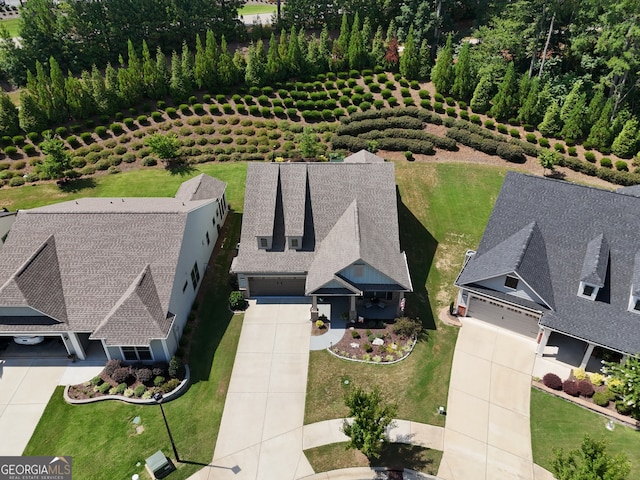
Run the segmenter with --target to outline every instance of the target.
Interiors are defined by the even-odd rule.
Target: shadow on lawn
[[[83,177],[85,178],[74,179],[63,182],[59,184],[60,190],[66,193],[77,193],[83,190],[87,189],[91,189],[96,187],[96,183],[94,178],[88,177]]]
[[[189,357],[192,383],[209,380],[214,357],[226,330],[233,316],[228,307],[228,300],[231,288],[228,282],[228,273],[233,257],[234,247],[239,240],[242,215],[232,210],[228,215],[224,226],[220,233],[209,263],[196,301],[199,303],[198,315],[199,319],[197,329],[193,338],[193,343]]]
[[[413,293],[407,295],[407,314],[421,318],[424,328],[428,330],[435,330],[436,326],[428,294],[425,287],[427,276],[430,270],[438,244],[436,240],[414,215],[403,202],[399,192],[396,186],[399,217],[400,241],[401,248],[406,254],[413,287]]]
[[[434,459],[428,455],[429,449],[421,446],[398,443],[384,443],[380,455],[380,459],[369,459],[371,467],[403,468],[407,468],[421,472],[430,472],[434,470]]]

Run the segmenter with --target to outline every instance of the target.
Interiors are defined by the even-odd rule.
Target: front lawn
[[[532,387],[530,413],[533,459],[535,463],[549,470],[554,457],[553,450],[557,448],[562,448],[566,451],[580,448],[584,435],[588,434],[594,438],[607,440],[607,451],[612,454],[619,453],[624,453],[631,462],[630,480],[640,478],[640,432],[628,427],[616,424],[614,430],[610,431],[605,428],[607,421],[605,417],[582,408],[569,402],[536,389]]]
[[[259,14],[276,14],[276,6],[269,4],[252,4],[250,5],[245,5],[238,10],[238,16],[242,15]]]
[[[12,18],[0,20],[0,24],[5,28],[11,37],[19,37],[19,31],[20,23],[21,19],[18,17],[14,17],[16,18]]]
[[[399,216],[402,247],[407,253],[414,291],[407,299],[407,308],[410,313],[421,318],[427,330],[408,359],[394,365],[366,365],[338,359],[324,351],[311,352],[308,381],[305,420],[306,424],[344,416],[348,413],[343,400],[345,391],[355,383],[365,388],[378,383],[388,400],[399,404],[398,418],[442,426],[446,418],[437,414],[438,406],[446,405],[452,357],[458,330],[437,320],[437,313],[455,298],[455,289],[452,285],[462,263],[465,250],[477,246],[504,178],[506,169],[476,165],[434,164],[396,162],[396,177],[399,193]]]
[[[228,248],[219,253],[212,268],[205,275],[199,296],[200,308],[190,350],[191,384],[185,395],[164,405],[167,417],[180,457],[188,462],[178,464],[178,472],[171,476],[176,480],[187,478],[212,460],[215,445],[244,315],[232,315],[227,308],[229,289],[227,282],[227,274],[233,251]],[[172,450],[159,408],[153,405],[149,406],[132,405],[118,402],[105,402],[72,406],[64,403],[61,386],[52,397],[23,455],[72,455],[74,464],[74,477],[110,480],[117,478],[130,478],[136,472],[144,477],[144,459],[160,449],[166,454],[172,456]],[[241,216],[233,212],[229,215],[225,229],[226,246],[235,245],[239,236]],[[144,432],[137,434],[132,419],[136,416],[140,417]],[[229,166],[227,173],[239,175],[245,165]],[[239,192],[232,192],[234,198],[238,198]]]

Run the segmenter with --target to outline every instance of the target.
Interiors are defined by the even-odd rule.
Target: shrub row
[[[384,137],[401,138],[416,139],[430,142],[437,148],[453,151],[457,151],[458,149],[456,141],[450,138],[442,137],[420,130],[412,130],[404,129],[391,128],[384,130],[372,130],[359,135],[360,138],[364,138],[368,140],[373,139],[377,140]]]
[[[378,110],[374,110],[363,112],[359,112],[355,113],[349,117],[341,120],[343,125],[364,120],[395,117],[400,117],[407,116],[417,118],[426,123],[430,123],[438,125],[442,124],[442,119],[440,116],[428,111],[414,107],[397,107],[395,108],[385,108]]]
[[[392,151],[410,151],[414,153],[429,155],[434,155],[434,146],[430,141],[408,138],[395,138],[383,137],[376,140],[380,149]],[[333,150],[338,150],[342,149],[354,152],[368,148],[369,144],[368,140],[356,136],[346,135],[341,135],[332,137],[332,146]]]
[[[366,120],[354,121],[340,125],[336,130],[336,135],[356,135],[373,130],[383,130],[391,128],[408,129],[414,129],[418,130],[422,129],[422,121],[417,118],[405,115],[405,116],[382,118],[378,118]]]
[[[619,171],[604,167],[599,168],[595,165],[591,163],[582,161],[573,157],[558,156],[558,165],[569,168],[574,171],[580,172],[590,176],[596,176],[601,179],[618,185],[628,186],[640,184],[640,175],[636,173],[632,173],[627,171]]]

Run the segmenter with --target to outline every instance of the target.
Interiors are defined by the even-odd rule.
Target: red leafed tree
[[[398,40],[395,36],[390,40],[384,59],[385,61],[391,69],[396,70],[398,66],[399,62]]]

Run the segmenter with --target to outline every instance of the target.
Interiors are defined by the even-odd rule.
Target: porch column
[[[582,360],[579,367],[583,369],[586,368],[588,362],[592,354],[595,345],[591,343],[588,343],[588,345]]]
[[[396,311],[396,316],[399,317],[402,315],[402,312],[400,307],[402,300],[404,297],[404,292],[401,291],[399,294]]]
[[[68,332],[63,335],[63,341],[67,349],[69,354],[75,354],[77,359],[81,360],[85,360],[86,356],[84,350],[80,341],[75,332]]]
[[[311,320],[315,322],[318,318],[318,314],[317,297],[316,295],[312,295],[311,317]]]
[[[354,296],[350,296],[350,300],[349,317],[350,321],[355,321],[357,318],[356,301],[356,297]]]
[[[540,357],[542,357],[545,349],[547,345],[551,332],[549,329],[543,329],[542,327],[541,331],[542,335],[541,338],[539,333],[539,339],[538,346],[536,351],[536,355]]]

